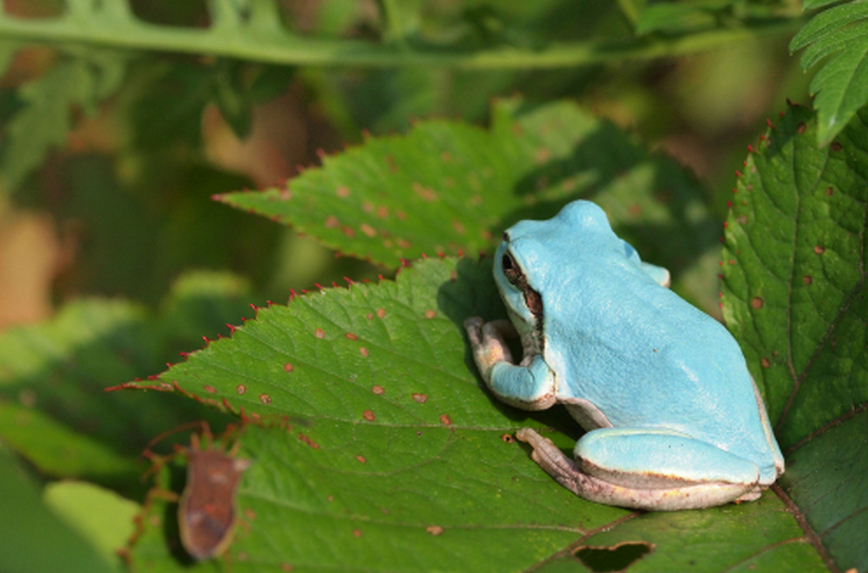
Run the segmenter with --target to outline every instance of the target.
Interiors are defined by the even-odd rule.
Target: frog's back
[[[582,294],[569,300],[543,299],[543,308],[570,305],[572,309],[565,324],[557,319],[564,313],[555,313],[552,325],[547,321],[546,326],[554,335],[549,348],[544,349],[546,360],[555,371],[558,379],[558,395],[569,398],[581,398],[594,404],[615,427],[663,427],[687,434],[725,449],[746,452],[761,467],[774,465],[774,454],[766,438],[752,383],[740,348],[725,327],[650,278],[623,268],[602,266],[592,271],[574,274],[575,290],[562,291]]]

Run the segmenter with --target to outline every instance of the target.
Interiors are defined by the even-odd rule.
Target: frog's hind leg
[[[683,477],[681,472],[665,475],[639,468],[628,471],[612,467],[606,468],[580,458],[578,463],[569,458],[548,439],[541,436],[531,429],[525,428],[515,434],[519,440],[529,443],[533,448],[532,459],[559,483],[582,498],[599,503],[646,510],[676,510],[709,507],[736,501],[746,501],[758,498],[761,491],[757,485],[758,469],[755,465],[707,444],[679,436],[666,436],[659,434],[631,434],[630,430],[606,429],[589,432],[585,437],[601,432],[609,439],[592,440],[587,449],[591,457],[599,457],[600,451],[607,449],[605,443],[617,440],[619,447],[626,437],[633,438],[626,449],[636,448],[647,453],[651,464],[660,464],[659,451],[652,443],[674,438],[691,447],[699,444],[698,449],[708,448],[740,461],[732,476],[697,476]],[[700,452],[703,456],[697,459],[693,451],[684,456],[680,463],[702,465],[703,459],[713,452]],[[624,455],[624,448],[609,448],[609,454],[619,458]],[[576,447],[577,455],[582,448],[582,439]]]

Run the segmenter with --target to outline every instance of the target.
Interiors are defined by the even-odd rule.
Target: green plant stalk
[[[508,47],[469,51],[431,44],[422,46],[379,44],[355,40],[311,38],[295,36],[258,20],[243,24],[237,21],[205,29],[180,28],[150,24],[127,17],[109,16],[98,12],[85,19],[72,14],[56,19],[22,19],[0,14],[0,39],[29,43],[58,44],[72,43],[111,48],[202,54],[287,65],[343,66],[366,67],[439,66],[464,69],[531,69],[562,68],[629,60],[643,60],[686,55],[720,48],[731,44],[774,35],[793,35],[806,21],[801,18],[750,23],[740,28],[713,30],[675,38],[608,41],[593,41],[553,44],[541,51]]]

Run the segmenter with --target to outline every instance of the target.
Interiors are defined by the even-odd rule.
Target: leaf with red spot
[[[241,446],[235,455],[253,461],[240,483],[236,504],[242,522],[225,559],[235,572],[274,571],[521,571],[580,566],[577,562],[611,547],[622,569],[631,563],[655,571],[722,571],[774,562],[793,565],[792,571],[821,571],[822,563],[779,498],[769,491],[757,502],[689,512],[642,514],[582,500],[554,482],[530,458],[526,446],[510,438],[518,428],[531,426],[551,437],[560,448],[571,449],[580,431],[561,407],[531,414],[495,401],[476,377],[461,324],[469,315],[500,319],[506,315],[492,282],[490,260],[420,260],[399,273],[396,280],[297,296],[288,305],[263,308],[227,340],[218,340],[158,377],[173,392],[208,398],[268,427],[250,423],[238,438]],[[185,565],[172,552],[174,508],[155,498],[131,553],[135,570],[180,571]]]
[[[487,130],[462,123],[438,120],[420,122],[408,134],[370,138],[363,145],[323,159],[323,167],[308,169],[281,188],[221,195],[221,201],[289,225],[339,251],[396,269],[402,260],[424,255],[493,252],[503,230],[523,218],[549,219],[568,201],[581,197],[594,200],[607,211],[617,233],[636,246],[646,260],[667,267],[673,273],[674,288],[710,312],[717,312],[714,277],[720,226],[707,209],[701,185],[673,160],[649,153],[635,138],[567,101],[533,108],[515,99],[494,104],[492,124]]]
[[[780,121],[767,131],[756,151],[750,155],[733,197],[723,256],[723,315],[743,348],[753,376],[765,395],[771,420],[789,465],[780,483],[791,501],[790,510],[805,519],[810,538],[841,571],[868,567],[868,551],[864,542],[868,523],[868,385],[868,287],[866,283],[866,255],[868,248],[868,111],[861,111],[828,148],[817,148],[818,120],[809,108],[791,105]]]

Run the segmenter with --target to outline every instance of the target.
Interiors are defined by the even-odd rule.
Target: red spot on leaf
[[[299,433],[298,437],[300,441],[301,441],[314,449],[319,449],[319,445],[317,444],[307,436],[303,433]]]

